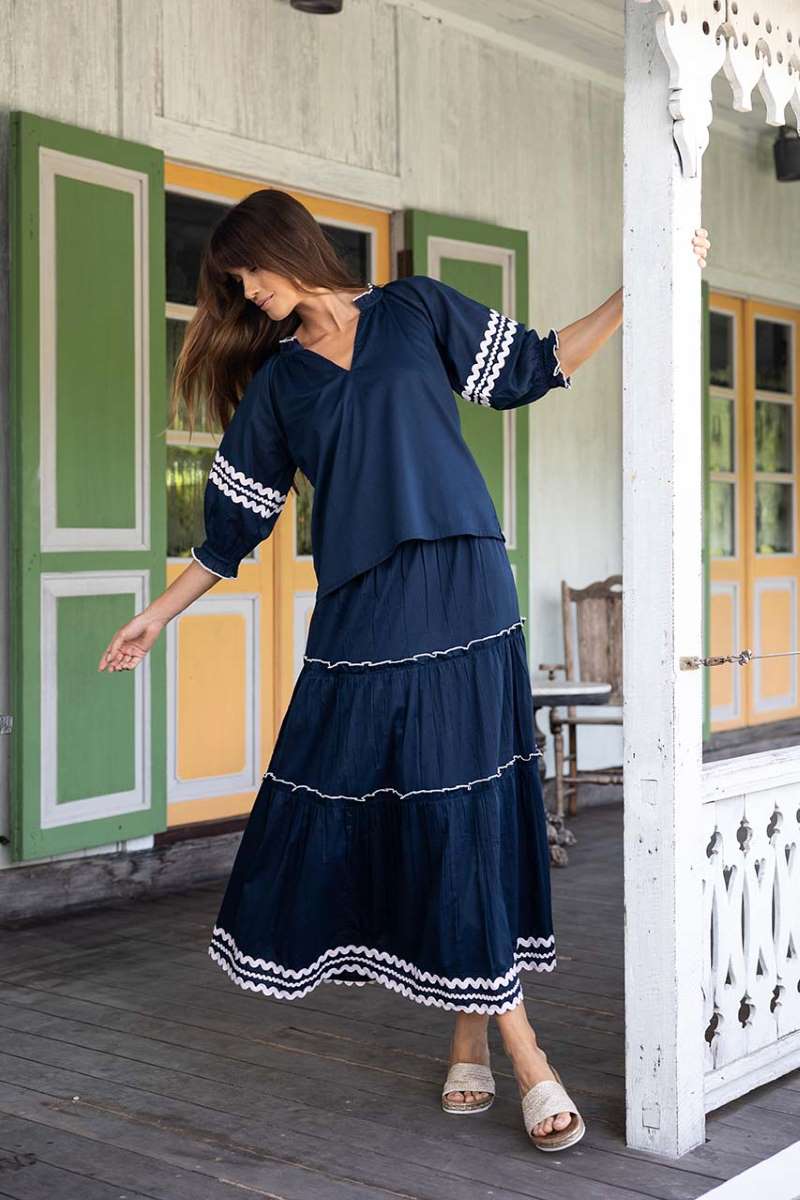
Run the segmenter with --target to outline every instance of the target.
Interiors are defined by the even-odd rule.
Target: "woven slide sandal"
[[[559,1074],[551,1064],[551,1069],[557,1081],[545,1080],[533,1085],[522,1098],[523,1120],[530,1139],[537,1148],[544,1151],[559,1151],[571,1146],[580,1140],[585,1132],[585,1124],[574,1102],[564,1088]],[[536,1136],[532,1132],[533,1128],[548,1117],[552,1117],[562,1112],[571,1112],[571,1123],[561,1131],[555,1129],[548,1134]]]
[[[490,1068],[479,1064],[456,1062],[450,1068],[442,1092],[442,1111],[453,1114],[476,1113],[486,1111],[493,1103],[496,1089],[495,1082]],[[452,1103],[445,1099],[449,1093],[467,1091],[491,1093],[487,1100],[470,1102]]]

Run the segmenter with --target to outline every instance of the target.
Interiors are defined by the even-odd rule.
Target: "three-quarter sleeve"
[[[296,469],[263,368],[251,380],[216,450],[207,478],[204,495],[205,541],[191,549],[192,557],[210,572],[223,578],[236,578],[240,561],[269,536],[285,504]]]
[[[432,326],[441,358],[453,390],[469,401],[499,409],[506,409],[533,402],[554,387],[572,387],[572,378],[564,374],[558,356],[558,331],[553,328],[544,336],[507,315],[468,296],[448,284],[427,276],[417,275],[393,282],[392,287],[401,289],[423,306]]]

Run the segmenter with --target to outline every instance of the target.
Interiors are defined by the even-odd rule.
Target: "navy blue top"
[[[461,431],[456,392],[469,401],[502,410],[533,402],[554,387],[571,387],[558,362],[558,332],[551,328],[546,336],[432,278],[418,275],[371,286],[352,301],[360,311],[349,371],[291,338],[284,338],[252,378],[222,438],[208,474],[204,500],[206,540],[191,550],[194,558],[214,574],[235,579],[241,559],[269,535],[285,503],[297,466],[314,487],[311,526],[313,557],[320,597],[386,558],[400,541],[411,538],[432,539],[462,533],[485,534],[505,539],[488,487]]]

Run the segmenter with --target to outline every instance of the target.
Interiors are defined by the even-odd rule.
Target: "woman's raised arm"
[[[600,306],[582,318],[557,331],[558,336],[560,366],[567,377],[601,347],[622,323],[623,291],[621,287]],[[711,245],[706,228],[696,229],[692,237],[692,248],[701,268],[705,268],[707,255]]]
[[[619,327],[622,321],[622,301],[623,289],[621,287],[597,308],[581,318],[557,331],[561,369],[568,377],[603,345]]]

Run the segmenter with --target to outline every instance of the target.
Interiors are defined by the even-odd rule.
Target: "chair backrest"
[[[622,660],[622,575],[613,575],[602,581],[594,582],[582,589],[571,588],[563,579],[561,585],[565,665],[568,678],[610,682],[612,687],[608,702],[611,706],[621,706],[623,701]],[[575,607],[575,627],[573,630],[572,611],[573,603]]]

